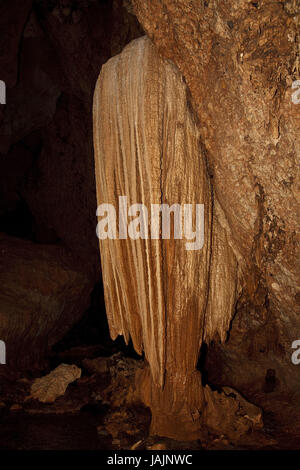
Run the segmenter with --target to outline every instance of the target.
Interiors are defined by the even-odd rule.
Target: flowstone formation
[[[132,0],[136,16],[162,56],[176,64],[186,81],[194,108],[200,123],[201,138],[207,157],[208,165],[215,196],[222,208],[222,217],[217,216],[238,262],[238,275],[241,292],[237,299],[232,327],[226,343],[209,344],[206,365],[210,382],[220,385],[227,384],[237,389],[275,417],[279,427],[291,430],[300,422],[300,396],[299,392],[300,366],[292,363],[293,341],[300,339],[300,317],[299,194],[300,118],[299,87],[300,71],[300,3],[296,0],[277,2],[270,0],[249,1],[245,0],[204,0],[195,2],[188,0]],[[270,393],[266,393],[270,375],[274,378]]]
[[[188,90],[182,75],[175,65],[161,58],[149,38],[144,37],[130,43],[121,54],[109,60],[102,68],[94,96],[94,140],[97,194],[98,204],[109,204],[118,209],[120,196],[127,196],[128,207],[135,203],[143,204],[150,210],[151,204],[204,204],[204,243],[200,250],[186,250],[186,239],[136,237],[137,239],[117,237],[100,240],[100,248],[106,308],[112,338],[123,335],[127,343],[130,337],[138,354],[145,353],[145,368],[136,377],[137,395],[151,408],[152,416],[151,433],[182,439],[198,438],[203,426],[234,436],[262,425],[260,410],[243,399],[236,393],[214,392],[202,385],[200,373],[196,369],[201,344],[216,339],[224,342],[232,318],[237,297],[240,293],[237,258],[228,240],[228,235],[220,222],[224,217],[222,209],[214,194],[208,167],[207,157],[200,138],[200,124],[189,102]],[[148,219],[146,228],[150,234],[152,228]],[[122,217],[122,208],[117,216]]]

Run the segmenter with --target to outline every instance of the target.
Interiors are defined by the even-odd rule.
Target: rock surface
[[[62,247],[37,245],[30,242],[0,234],[0,283],[1,287],[0,296],[0,337],[6,344],[7,365],[0,367],[10,369],[37,366],[44,357],[54,343],[58,341],[83,314],[89,304],[93,282],[79,270],[74,261]]]
[[[44,0],[17,2],[1,1],[0,21],[3,43],[0,54],[0,79],[5,81],[7,86],[7,104],[0,107],[0,217],[17,210],[20,203],[25,204],[32,219],[31,239],[40,243],[55,243],[60,239],[81,261],[82,271],[98,277],[100,268],[95,232],[96,220],[96,197],[92,137],[92,122],[91,111],[93,91],[101,65],[113,55],[119,52],[127,42],[140,35],[142,30],[135,16],[124,9],[122,0],[106,2],[85,1]]]
[[[25,0],[21,3],[16,0],[5,0],[1,2],[0,11],[0,27],[2,32],[1,45],[0,60],[1,80],[4,80],[6,84],[9,88],[13,87],[17,82],[18,68],[18,55],[23,32],[27,20],[32,6],[32,0]]]
[[[80,378],[81,374],[81,369],[74,365],[61,364],[57,368],[47,375],[43,377],[35,379],[31,387],[31,392],[27,399],[36,399],[43,403],[53,403],[59,396],[63,396],[69,384]]]
[[[235,395],[235,399],[225,393],[219,397],[207,387],[203,390],[200,373],[196,369],[199,351],[204,337],[208,342],[218,336],[224,342],[234,311],[235,296],[237,292],[238,264],[225,231],[219,222],[220,207],[212,204],[212,193],[205,155],[202,150],[197,119],[189,105],[187,88],[178,69],[172,63],[162,60],[149,38],[143,37],[132,42],[116,57],[103,66],[95,91],[94,102],[94,137],[96,177],[98,204],[110,202],[116,209],[121,195],[127,195],[129,206],[139,200],[150,211],[152,204],[185,205],[203,204],[203,221],[197,218],[197,249],[187,250],[187,234],[161,238],[152,236],[153,221],[147,217],[142,237],[140,228],[135,230],[138,234],[134,242],[129,235],[118,241],[120,227],[116,228],[116,236],[100,239],[100,247],[107,314],[112,338],[122,333],[127,343],[130,335],[137,353],[145,352],[145,358],[149,365],[137,376],[137,390],[141,399],[152,411],[151,433],[184,440],[196,439],[205,424],[231,436],[233,431],[243,434],[253,427],[262,425],[260,410]],[[205,227],[205,235],[202,245],[199,239],[199,227]],[[257,418],[249,419],[251,405]],[[220,420],[214,418],[220,407]]]
[[[133,38],[139,36],[142,30],[135,16],[127,11],[121,0],[110,2],[49,0],[27,0],[22,2],[3,0],[0,7],[0,20],[2,43],[0,54],[0,79],[5,81],[7,88],[7,104],[0,107],[0,232],[50,246],[45,247],[20,241],[6,240],[7,252],[0,260],[2,266],[10,265],[7,273],[1,271],[1,289],[0,338],[7,341],[8,366],[21,367],[35,366],[56,341],[60,339],[83,314],[88,306],[91,285],[99,279],[100,267],[96,233],[96,196],[92,139],[92,124],[91,111],[93,90],[101,65]],[[71,254],[70,262],[63,260],[65,252],[57,244],[63,244]],[[104,309],[99,306],[100,314],[104,315]]]
[[[229,0],[192,2],[188,0],[156,0],[149,2],[132,0],[137,17],[163,57],[175,63],[183,75],[190,90],[192,104],[199,119],[199,127],[213,190],[214,214],[219,225],[225,231],[228,244],[234,252],[238,271],[237,279],[231,281],[237,286],[234,295],[235,315],[226,345],[219,345],[217,335],[213,344],[207,337],[209,380],[221,384],[228,384],[244,392],[258,404],[265,406],[282,420],[285,412],[292,421],[292,408],[280,411],[280,399],[284,404],[287,397],[294,402],[294,409],[299,409],[297,390],[299,386],[300,368],[291,363],[291,343],[300,336],[299,284],[300,274],[299,251],[299,210],[300,105],[292,102],[292,83],[299,78],[299,3],[295,1],[277,2],[266,0],[255,2],[244,0],[233,2]],[[272,392],[264,393],[267,370],[272,368],[276,377]],[[223,311],[220,298],[221,315]],[[223,279],[228,277],[224,272]]]
[[[205,428],[197,440],[187,442],[149,435],[149,428],[151,416],[150,410],[133,399],[132,390],[134,383],[134,372],[140,370],[143,361],[131,359],[119,353],[108,357],[97,357],[85,367],[87,358],[84,354],[74,362],[83,371],[83,375],[59,397],[53,403],[42,403],[37,400],[26,400],[30,392],[33,377],[16,380],[14,378],[1,380],[0,395],[0,415],[1,419],[0,449],[72,449],[145,450],[149,449],[158,450],[186,450],[221,449],[225,450],[242,449],[291,449],[299,446],[300,433],[291,440],[291,431],[282,432],[281,427],[271,433],[266,430],[250,431],[241,438],[233,427],[230,439],[221,433],[217,434]],[[238,420],[247,408],[252,418],[257,416],[255,408],[245,404],[235,391],[225,388],[223,392],[231,396],[232,401],[224,399],[233,406],[231,412],[237,412],[235,398],[240,398],[242,405],[241,409],[238,413]],[[231,411],[224,407],[225,414]],[[12,405],[17,412],[11,411]],[[222,398],[223,395],[219,393],[217,397]],[[225,422],[228,416],[223,416]],[[106,367],[100,367],[102,363]],[[99,372],[102,368],[105,372]],[[14,439],[10,439],[13,433]]]

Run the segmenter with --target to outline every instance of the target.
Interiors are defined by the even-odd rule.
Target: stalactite
[[[203,422],[204,410],[207,403],[216,403],[209,389],[203,390],[200,373],[196,369],[201,344],[217,338],[224,341],[232,316],[238,288],[238,263],[222,226],[222,215],[214,196],[200,139],[199,124],[189,103],[187,87],[181,74],[174,64],[161,58],[150,40],[145,36],[130,43],[121,54],[111,59],[103,66],[96,87],[94,98],[94,138],[97,196],[98,204],[108,203],[117,208],[119,196],[127,196],[128,204],[143,203],[148,209],[153,204],[204,204],[204,245],[200,250],[186,250],[186,239],[100,239],[100,249],[107,314],[112,338],[123,335],[127,343],[130,337],[137,352],[144,352],[148,365],[137,378],[137,389],[140,396],[152,411],[152,432],[185,439],[197,436]],[[220,220],[214,216],[219,210]]]

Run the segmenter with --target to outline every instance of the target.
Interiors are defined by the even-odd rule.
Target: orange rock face
[[[198,2],[166,0],[143,1],[133,0],[137,17],[163,57],[172,60],[183,74],[190,91],[194,108],[199,118],[201,138],[207,157],[215,201],[222,207],[222,215],[216,218],[227,234],[228,242],[234,252],[238,265],[238,277],[236,299],[236,314],[226,346],[214,346],[209,349],[209,377],[222,384],[229,383],[243,390],[250,397],[256,397],[257,402],[271,410],[274,397],[275,415],[290,415],[300,409],[297,391],[300,369],[291,363],[292,342],[300,337],[299,302],[299,166],[300,144],[300,104],[296,104],[295,85],[300,76],[299,63],[299,3],[292,0],[280,3],[264,0],[257,2],[223,0]],[[276,377],[273,395],[262,393],[269,368]],[[293,411],[280,412],[280,402],[287,395],[294,404]]]
[[[131,335],[135,349],[140,353],[144,350],[148,366],[137,376],[137,390],[140,397],[152,410],[152,433],[183,439],[197,438],[204,423],[213,428],[213,420],[208,418],[221,406],[228,419],[219,421],[218,426],[230,433],[234,425],[242,433],[254,424],[244,414],[241,418],[243,426],[238,425],[233,415],[235,409],[225,395],[219,397],[207,387],[203,390],[200,373],[196,369],[199,352],[203,339],[209,341],[217,337],[224,341],[233,314],[238,286],[238,262],[228,240],[228,235],[220,223],[224,217],[220,204],[213,205],[213,197],[205,152],[202,147],[197,119],[189,104],[187,88],[178,69],[172,64],[162,59],[149,39],[145,37],[131,42],[120,55],[110,60],[102,69],[94,95],[94,137],[98,204],[110,204],[117,209],[119,197],[126,195],[129,205],[140,202],[149,208],[153,204],[204,204],[204,243],[201,249],[188,251],[185,239],[141,238],[135,239],[115,237],[100,239],[100,249],[107,314],[112,338],[122,333],[127,343]],[[237,408],[240,400],[236,397]]]

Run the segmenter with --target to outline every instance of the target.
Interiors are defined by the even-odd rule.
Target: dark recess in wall
[[[0,107],[0,231],[7,236],[31,241],[30,249],[34,253],[37,245],[48,253],[50,245],[65,250],[74,269],[86,278],[92,297],[81,305],[90,304],[89,308],[76,312],[72,325],[68,319],[65,324],[70,324],[66,338],[60,341],[57,349],[80,344],[109,344],[111,349],[120,348],[130,352],[121,339],[112,344],[109,335],[105,312],[98,243],[96,235],[96,197],[94,167],[92,121],[92,104],[94,88],[102,65],[112,56],[120,52],[127,43],[144,33],[134,15],[129,12],[122,0],[26,0],[21,3],[15,0],[3,0],[0,5],[0,28],[6,43],[0,53],[0,79],[5,81],[7,89],[7,104]],[[16,337],[15,342],[23,341],[10,331],[9,321],[1,339]],[[67,303],[69,292],[64,286],[63,270],[57,280],[61,285]],[[78,309],[81,304],[81,285],[73,285],[72,289],[78,290]],[[38,353],[25,349],[32,357],[32,367]],[[39,340],[43,344],[49,340],[43,337]],[[39,308],[30,304],[27,309]],[[13,348],[17,349],[21,346],[14,343]],[[6,252],[5,257],[11,257],[11,253]],[[77,325],[76,318],[82,318]],[[56,258],[59,251],[54,251]],[[45,285],[49,282],[46,276]]]

